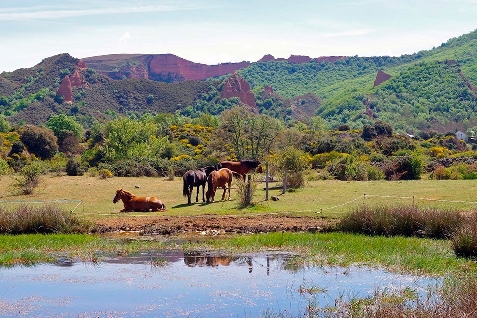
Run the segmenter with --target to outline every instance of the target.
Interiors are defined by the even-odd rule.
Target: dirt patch
[[[203,215],[201,216],[156,216],[134,217],[120,217],[97,220],[94,230],[95,233],[107,233],[125,231],[136,231],[144,235],[154,235],[152,234],[166,235],[184,233],[193,233],[202,232],[215,234],[228,233],[253,233],[282,231],[303,232],[303,231],[314,232],[324,231],[335,222],[326,218],[316,217],[297,217],[273,215],[235,216],[219,216]]]

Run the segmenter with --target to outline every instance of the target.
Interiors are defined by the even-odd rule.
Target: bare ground
[[[220,216],[212,215],[190,216],[143,216],[139,217],[125,216],[97,220],[93,233],[110,233],[126,231],[134,231],[144,235],[165,235],[185,233],[210,233],[214,234],[235,233],[254,233],[284,231],[299,232],[317,232],[326,230],[329,226],[333,224],[333,220],[319,217],[297,217],[266,214],[268,215],[240,216]]]

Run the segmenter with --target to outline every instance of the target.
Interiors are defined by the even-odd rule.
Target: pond
[[[59,259],[56,264],[43,264],[29,267],[21,266],[0,268],[0,316],[5,317],[172,317],[257,317],[271,313],[304,316],[307,306],[311,303],[322,307],[334,305],[336,298],[347,299],[370,296],[378,289],[400,290],[409,287],[423,297],[428,288],[440,284],[438,279],[394,274],[382,270],[363,267],[320,267],[297,265],[293,255],[282,253],[247,254],[236,256],[215,255],[198,252],[185,253],[180,251],[160,251],[127,256],[103,257],[99,263],[84,263],[65,258]]]

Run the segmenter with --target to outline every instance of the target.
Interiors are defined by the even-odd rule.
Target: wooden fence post
[[[269,166],[267,162],[266,165],[266,188],[265,201],[268,201],[269,195]]]
[[[283,185],[282,193],[283,195],[286,191],[287,177],[287,170],[286,168],[284,172]]]
[[[250,174],[248,175],[247,190],[246,205],[249,205],[251,202],[251,176]]]

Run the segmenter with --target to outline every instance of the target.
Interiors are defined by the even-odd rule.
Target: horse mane
[[[247,167],[251,168],[255,168],[261,163],[257,160],[241,160],[240,162],[247,166]]]
[[[121,190],[125,195],[126,196],[130,199],[134,196],[131,192],[127,191],[128,190],[121,189]]]

